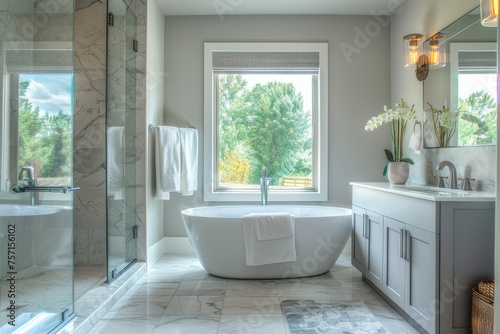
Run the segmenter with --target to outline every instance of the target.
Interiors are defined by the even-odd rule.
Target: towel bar
[[[156,131],[157,127],[152,124],[149,124],[148,127],[149,132],[153,132],[152,133]],[[196,129],[194,126],[190,126],[189,128]]]

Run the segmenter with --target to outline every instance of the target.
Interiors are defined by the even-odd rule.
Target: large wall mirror
[[[441,31],[444,36],[439,36],[439,45],[445,58],[440,66],[431,66],[428,77],[424,82],[423,104],[425,109],[424,124],[425,148],[456,146],[491,145],[496,143],[496,121],[497,115],[496,76],[497,72],[496,55],[497,46],[496,27],[486,27],[481,24],[479,7],[459,19]],[[427,54],[432,47],[432,37],[423,44]]]

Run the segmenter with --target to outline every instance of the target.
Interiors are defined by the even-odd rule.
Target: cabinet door
[[[382,291],[383,275],[383,216],[379,214],[369,211],[367,211],[367,217],[365,221],[366,226],[365,237],[367,241],[366,250],[366,269],[365,276]]]
[[[358,269],[362,274],[365,274],[365,250],[366,246],[365,231],[365,216],[366,212],[365,210],[355,206],[352,206],[352,223],[351,254],[351,259],[352,265]]]
[[[437,247],[437,235],[413,226],[406,225],[406,258],[407,262],[406,279],[407,279],[406,292],[405,312],[409,314],[414,320],[430,333],[435,333],[435,316],[438,312],[436,308],[438,299],[436,291],[437,281],[437,270],[436,265]]]
[[[382,292],[404,310],[405,305],[406,277],[406,268],[407,262],[405,259],[405,224],[390,218],[384,216],[384,267],[383,271],[384,275]]]

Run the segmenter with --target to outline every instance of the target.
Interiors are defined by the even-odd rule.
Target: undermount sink
[[[396,189],[400,189],[404,191],[408,191],[417,192],[439,196],[469,196],[471,191],[467,191],[456,189],[444,188],[429,186],[421,185],[404,185],[398,186],[394,185],[390,188]]]
[[[53,214],[61,211],[63,207],[57,206],[45,205],[33,206],[29,205],[7,204],[0,204],[0,217],[14,217],[31,216],[35,216]]]

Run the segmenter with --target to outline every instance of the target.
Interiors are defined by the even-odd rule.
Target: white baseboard
[[[163,238],[164,244],[164,251],[165,253],[176,254],[194,254],[194,251],[187,237],[165,237]]]
[[[147,257],[147,266],[149,270],[160,258],[165,252],[165,238],[163,238],[157,242],[153,245],[148,248]]]

